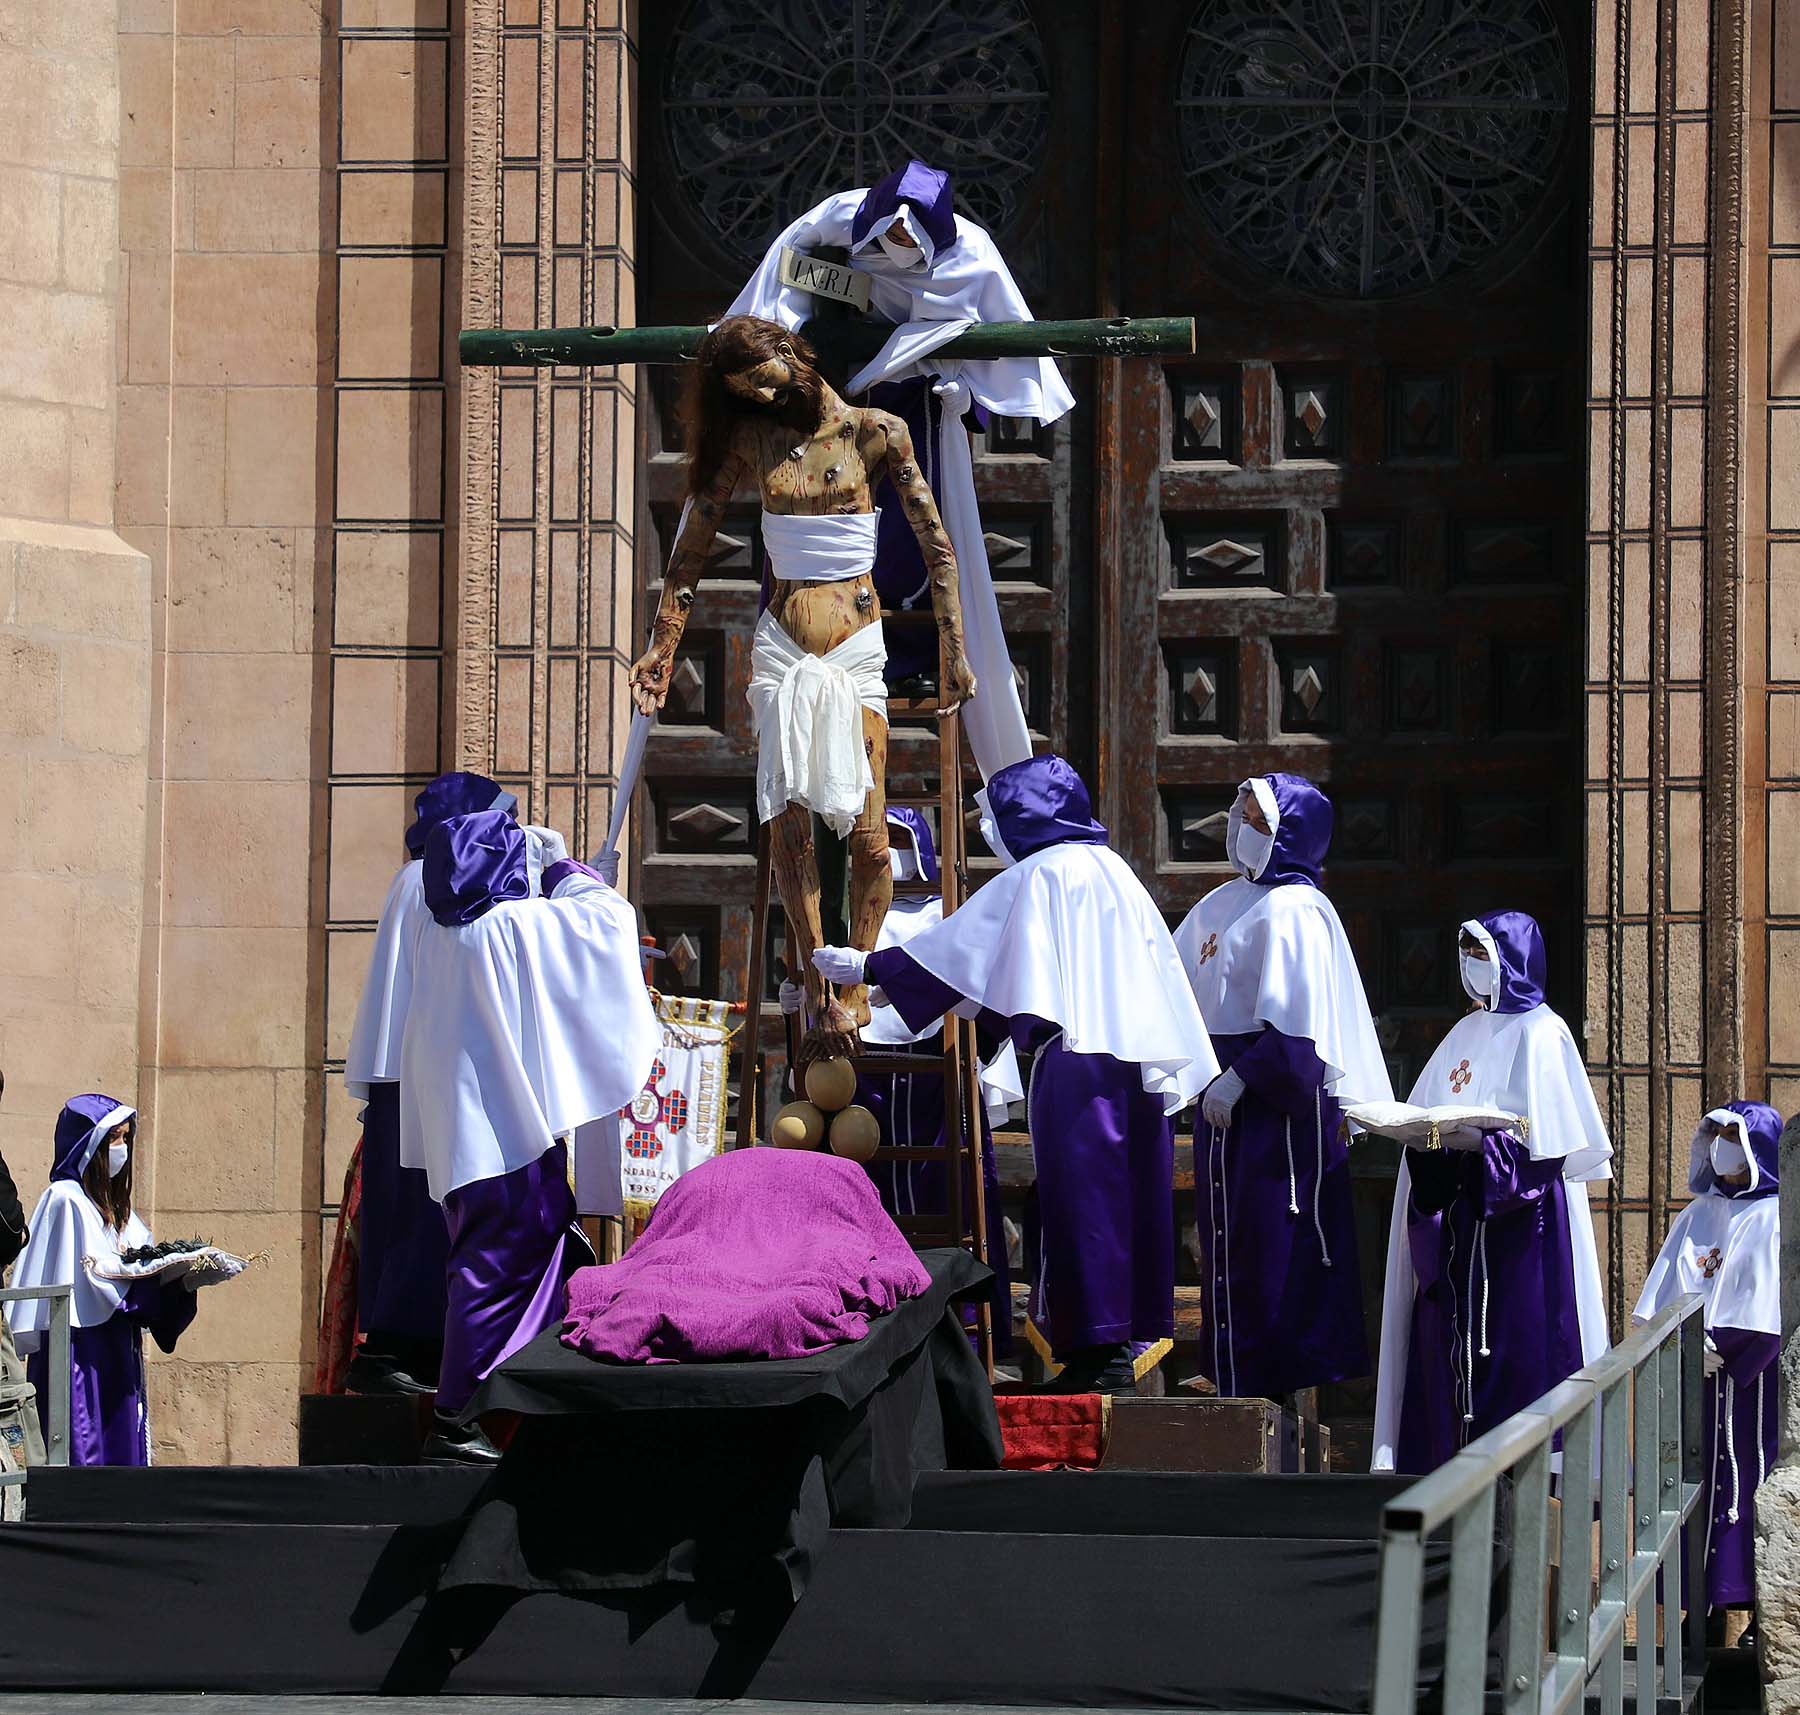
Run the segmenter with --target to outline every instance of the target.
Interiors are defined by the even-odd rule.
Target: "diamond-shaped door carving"
[[[1176,862],[1218,864],[1226,863],[1225,840],[1230,809],[1235,793],[1227,787],[1165,794],[1165,812],[1169,834],[1170,857]]]
[[[1515,371],[1503,375],[1499,391],[1498,443],[1504,457],[1554,457],[1566,454],[1568,437],[1564,427],[1559,378],[1553,373],[1538,371]]]
[[[1353,522],[1332,520],[1328,527],[1327,582],[1332,589],[1348,589],[1393,587],[1401,581],[1398,525],[1384,522]]]
[[[1235,737],[1236,693],[1233,644],[1213,645],[1170,645],[1166,651],[1170,693],[1170,726],[1175,733]]]
[[[1240,382],[1235,374],[1226,376],[1171,375],[1173,456],[1176,460],[1215,463],[1237,461],[1236,403]]]
[[[669,826],[682,834],[684,840],[698,844],[715,844],[727,834],[742,830],[743,817],[708,803],[700,803],[669,817]]]
[[[1238,517],[1213,523],[1206,521],[1182,521],[1169,525],[1177,588],[1226,589],[1276,586],[1278,571],[1273,562],[1278,533],[1275,525],[1253,518]]]
[[[1465,523],[1457,529],[1452,567],[1456,581],[1493,585],[1546,583],[1556,579],[1555,534],[1550,525],[1511,522],[1498,524]]]
[[[1564,677],[1559,654],[1554,648],[1533,644],[1506,643],[1495,646],[1494,661],[1495,708],[1494,723],[1496,734],[1547,733],[1559,731],[1562,720]]]
[[[1274,647],[1280,702],[1280,729],[1288,733],[1319,734],[1337,731],[1341,724],[1340,670],[1335,648],[1310,644],[1275,642]]]
[[[1335,799],[1336,814],[1330,855],[1331,863],[1384,861],[1397,857],[1396,810],[1392,801],[1385,798],[1339,797]]]
[[[1450,849],[1454,858],[1465,861],[1490,862],[1501,860],[1514,864],[1551,862],[1560,858],[1553,805],[1546,797],[1521,795],[1483,796],[1457,801],[1452,806]]]
[[[1336,375],[1282,370],[1278,376],[1283,402],[1283,453],[1286,458],[1336,458],[1344,454],[1346,421],[1343,381]]]
[[[1454,924],[1445,923],[1389,925],[1386,994],[1374,1002],[1377,1008],[1431,1009],[1443,1006],[1448,993],[1448,970],[1446,949],[1454,949]]]
[[[692,934],[682,933],[677,935],[666,950],[668,966],[676,975],[684,989],[689,987],[699,972],[701,961],[701,949]]]
[[[1407,733],[1433,733],[1446,731],[1450,724],[1449,688],[1451,674],[1447,652],[1436,648],[1391,646],[1388,656],[1388,725],[1392,731]]]
[[[1390,384],[1388,423],[1389,456],[1400,460],[1453,457],[1457,449],[1457,394],[1454,379],[1444,375],[1397,376]]]
[[[704,724],[708,719],[707,672],[691,642],[688,651],[678,659],[672,671],[668,699],[662,716],[665,720],[689,724]]]

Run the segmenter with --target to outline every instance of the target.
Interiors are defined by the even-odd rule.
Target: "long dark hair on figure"
[[[136,1116],[109,1132],[101,1142],[81,1178],[81,1186],[115,1231],[121,1231],[130,1218],[132,1211],[131,1189],[135,1163]],[[130,1148],[126,1166],[116,1178],[108,1172],[108,1146],[121,1131]]]
[[[817,426],[823,401],[823,384],[815,351],[803,337],[773,322],[746,315],[726,318],[703,336],[686,371],[679,414],[683,429],[688,468],[688,493],[698,495],[709,489],[727,457],[738,422],[747,415]],[[793,355],[793,383],[786,396],[765,407],[746,400],[726,387],[725,378],[783,354],[783,347]]]

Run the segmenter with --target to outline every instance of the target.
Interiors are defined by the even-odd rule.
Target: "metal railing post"
[[[1372,1705],[1382,1715],[1411,1715],[1415,1709],[1424,1563],[1424,1542],[1422,1530],[1383,1517],[1378,1592],[1378,1611]]]
[[[1544,1650],[1549,1488],[1551,1454],[1548,1434],[1514,1466],[1513,1536],[1509,1567],[1509,1590],[1501,1704],[1505,1715],[1522,1715],[1538,1707]]]
[[[1684,1648],[1697,1667],[1705,1661],[1707,1604],[1704,1598],[1707,1522],[1710,1509],[1704,1441],[1705,1399],[1703,1318],[1695,1316],[1683,1321],[1680,1340],[1681,1406],[1681,1497],[1687,1514],[1684,1528],[1685,1562],[1694,1583],[1693,1599],[1687,1601]]]
[[[1496,1488],[1490,1484],[1453,1518],[1445,1657],[1443,1706],[1446,1710],[1479,1707],[1482,1703],[1487,1670],[1487,1644],[1490,1616]]]
[[[1633,1588],[1637,1591],[1635,1705],[1637,1715],[1657,1715],[1659,1686],[1656,1668],[1658,1606],[1654,1575],[1660,1514],[1658,1475],[1660,1470],[1658,1349],[1653,1347],[1636,1358],[1632,1366],[1633,1418],[1633,1458],[1631,1482],[1632,1548],[1630,1565]]]
[[[65,1287],[50,1300],[48,1336],[47,1381],[49,1393],[48,1407],[47,1462],[53,1466],[66,1466],[70,1463],[71,1425],[71,1290]]]

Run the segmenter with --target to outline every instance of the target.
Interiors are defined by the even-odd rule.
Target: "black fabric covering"
[[[797,1601],[832,1525],[898,1529],[908,1522],[916,1476],[953,1466],[998,1467],[1003,1449],[992,1397],[953,1304],[985,1286],[990,1272],[962,1251],[924,1253],[932,1288],[876,1321],[862,1340],[803,1360],[629,1367],[601,1363],[566,1349],[551,1331],[505,1363],[487,1380],[471,1409],[529,1412],[442,1571],[439,1590],[493,1589],[590,1593],[676,1586],[697,1590],[718,1620]]]
[[[442,1549],[443,1527],[28,1524],[0,1530],[0,1586],[7,1594],[7,1624],[0,1628],[0,1685],[46,1691],[528,1695],[743,1696],[823,1702],[985,1702],[1068,1706],[1175,1705],[1203,1710],[1367,1710],[1376,1597],[1375,1540],[863,1530],[832,1530],[805,1598],[757,1628],[716,1633],[705,1610],[670,1590],[576,1597],[469,1591],[452,1603],[426,1597]],[[1447,1565],[1441,1549],[1431,1556],[1423,1615],[1427,1662],[1441,1658]],[[1046,1474],[1039,1494],[1078,1483],[1105,1499],[1106,1475]]]
[[[288,1468],[170,1466],[33,1468],[29,1484],[29,1517],[33,1524],[82,1524],[99,1523],[292,1526],[444,1524],[468,1509],[492,1473],[485,1469],[368,1465]]]

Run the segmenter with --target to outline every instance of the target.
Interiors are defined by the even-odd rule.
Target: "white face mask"
[[[1715,1173],[1721,1179],[1731,1177],[1746,1171],[1748,1167],[1748,1156],[1734,1134],[1720,1133],[1712,1143],[1712,1162]]]
[[[1470,997],[1486,1006],[1492,1006],[1498,987],[1498,970],[1491,959],[1480,959],[1464,951],[1459,953],[1461,979],[1466,992]]]
[[[1252,880],[1259,878],[1271,857],[1274,835],[1256,830],[1246,822],[1241,821],[1238,826],[1232,859],[1243,875]]]
[[[117,1178],[123,1172],[129,1161],[130,1145],[124,1142],[108,1144],[108,1166],[109,1178]]]
[[[994,854],[1007,866],[1013,866],[1017,861],[1007,848],[998,830],[997,822],[989,805],[986,788],[974,794],[980,810],[979,830],[983,839]]]
[[[903,270],[923,267],[925,262],[923,250],[920,246],[903,244],[892,238],[885,229],[878,237],[879,245],[891,264]]]

